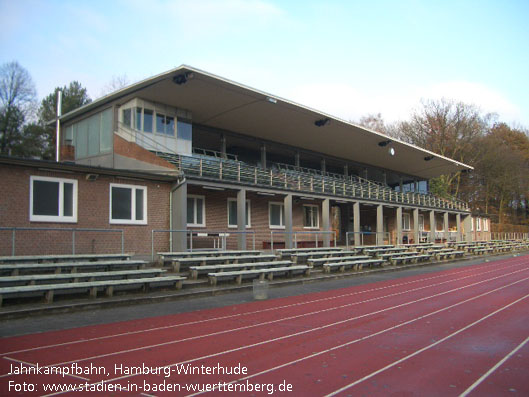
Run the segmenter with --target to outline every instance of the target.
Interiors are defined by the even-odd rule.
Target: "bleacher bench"
[[[290,257],[292,254],[308,252],[329,251],[342,251],[342,248],[336,247],[320,247],[316,248],[303,248],[279,249],[274,251],[279,255],[279,258],[284,259],[282,258]]]
[[[358,260],[366,260],[371,258],[371,256],[365,255],[355,255],[351,256],[342,256],[334,257],[320,258],[308,259],[307,262],[308,264],[313,266],[314,267],[326,264],[326,263],[337,262],[353,261]]]
[[[54,284],[47,284],[23,286],[7,287],[0,288],[0,306],[5,298],[17,297],[21,297],[38,294],[44,294],[46,303],[52,303],[55,294],[65,294],[84,291],[88,291],[90,296],[95,298],[99,290],[104,290],[106,296],[112,296],[115,287],[119,287],[136,285],[140,285],[143,290],[148,290],[153,284],[169,284],[174,285],[176,289],[181,289],[182,283],[186,278],[181,276],[162,276],[158,277],[134,279],[113,280]]]
[[[226,256],[255,255],[259,255],[262,251],[254,250],[232,250],[226,251],[212,250],[207,251],[202,251],[180,252],[158,252],[159,260],[159,264],[163,265],[167,262],[169,262],[173,259],[178,258],[201,257],[206,257],[213,256],[217,257]]]
[[[153,268],[151,269],[129,270],[118,271],[96,272],[71,273],[63,274],[44,274],[32,275],[14,276],[0,277],[0,286],[3,287],[12,286],[31,285],[47,283],[60,281],[61,282],[70,282],[93,281],[109,279],[125,279],[133,277],[137,278],[142,277],[154,277],[166,272],[166,270]]]
[[[338,268],[340,272],[344,272],[346,269],[351,268],[354,270],[361,270],[364,265],[372,266],[377,265],[383,265],[386,261],[382,259],[366,259],[362,260],[357,260],[351,261],[337,262],[327,263],[323,265],[324,273],[330,273],[332,269]]]
[[[242,282],[242,279],[246,277],[249,278],[258,278],[262,280],[266,277],[271,281],[276,274],[286,274],[290,276],[296,273],[302,273],[309,276],[311,267],[306,265],[294,265],[292,266],[273,268],[246,270],[226,272],[219,272],[209,273],[208,276],[210,283],[213,287],[217,285],[218,280],[223,279],[234,279],[239,286]]]
[[[437,260],[441,260],[443,258],[455,259],[457,257],[462,257],[465,253],[465,251],[442,251],[434,253],[434,254]]]
[[[493,252],[493,248],[479,248],[474,250],[474,254],[481,255],[485,254],[486,253],[491,253]]]
[[[52,271],[58,274],[63,270],[70,270],[71,273],[74,273],[81,269],[97,268],[99,267],[108,270],[115,268],[122,268],[126,267],[138,269],[144,268],[147,262],[140,260],[115,260],[111,261],[97,261],[83,262],[61,263],[30,263],[8,264],[4,264],[0,265],[0,274],[10,274],[13,276],[19,275],[21,271],[28,272],[41,272]]]
[[[202,257],[182,258],[178,258],[172,259],[172,266],[174,272],[179,272],[183,264],[189,265],[190,264],[195,264],[198,266],[203,266],[214,263],[221,264],[227,264],[240,263],[246,261],[250,262],[251,261],[257,262],[262,261],[272,261],[277,259],[277,256],[273,254],[264,254],[262,255],[241,255],[214,257]]]
[[[394,256],[389,259],[392,264],[396,265],[400,263],[404,264],[409,263],[417,263],[420,261],[426,261],[431,259],[431,255],[429,254],[416,254],[414,255],[398,256]]]
[[[337,257],[343,255],[354,255],[358,253],[358,250],[349,250],[345,251],[327,251],[311,252],[307,252],[297,253],[291,254],[291,260],[295,263],[302,263],[298,260],[302,259],[305,260],[319,258]]]
[[[0,256],[0,264],[17,263],[57,263],[64,262],[87,261],[114,260],[128,260],[133,256],[132,252],[127,254],[80,254],[58,255],[35,255],[13,256]]]
[[[197,266],[193,266],[189,267],[190,273],[190,278],[196,280],[200,274],[206,274],[214,272],[232,271],[243,270],[248,270],[269,268],[276,267],[283,267],[292,265],[292,261],[273,261],[269,262],[255,262],[249,263],[229,264],[211,265]]]

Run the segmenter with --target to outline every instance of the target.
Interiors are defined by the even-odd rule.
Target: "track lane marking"
[[[489,376],[494,372],[504,363],[515,354],[529,342],[529,336],[513,350],[509,353],[501,360],[492,367],[484,374],[478,379],[461,394],[460,393],[460,397],[466,397],[470,393],[478,386]]]
[[[11,351],[0,353],[0,355],[9,355],[31,351],[42,350],[47,348],[60,347],[75,344],[107,339],[124,336],[139,334],[146,332],[152,332],[167,329],[200,324],[212,321],[224,320],[272,311],[309,304],[337,299],[393,288],[399,287],[424,281],[428,281],[433,279],[452,276],[473,271],[473,268],[478,266],[488,268],[493,266],[496,267],[507,267],[525,265],[525,262],[510,263],[505,266],[503,262],[499,264],[494,263],[483,263],[475,265],[471,265],[472,268],[446,274],[445,273],[436,276],[424,278],[403,283],[393,284],[386,286],[350,293],[291,304],[279,306],[248,312],[211,318],[202,320],[192,321],[186,323],[169,325],[165,326],[149,328],[144,330],[133,331],[99,337],[90,338],[30,348]],[[501,269],[495,269],[475,275],[481,275],[500,270]],[[184,314],[180,313],[175,315]]]

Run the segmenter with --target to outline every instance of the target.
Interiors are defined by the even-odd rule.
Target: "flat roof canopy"
[[[423,179],[427,179],[454,172],[474,169],[467,165],[359,126],[321,112],[188,66],[183,65],[177,68],[122,89],[62,116],[61,120],[66,121],[85,112],[114,101],[124,103],[132,98],[137,97],[187,110],[192,113],[193,122],[261,139],[289,145],[343,159],[374,166]],[[389,154],[389,148],[393,148],[395,152],[393,156]]]

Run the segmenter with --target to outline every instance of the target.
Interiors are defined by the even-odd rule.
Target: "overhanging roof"
[[[189,110],[192,114],[193,122],[257,138],[301,148],[339,158],[382,168],[400,173],[427,179],[454,172],[474,169],[467,165],[420,148],[318,111],[188,66],[183,65],[177,68],[122,89],[62,116],[60,121],[67,121],[95,108],[116,101],[124,103],[134,97],[139,97],[154,102],[167,104],[182,109]],[[173,78],[179,75],[186,76],[187,80],[183,85],[174,83]],[[327,123],[320,127],[315,125],[315,121],[328,119]],[[395,150],[395,156],[388,155],[388,149],[391,145]],[[391,140],[390,146],[380,146],[379,143]]]

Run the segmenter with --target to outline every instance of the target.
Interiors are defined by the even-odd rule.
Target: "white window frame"
[[[474,219],[476,218],[472,217],[469,219],[471,219],[471,223],[470,221],[471,227],[471,232],[474,232]]]
[[[206,219],[205,196],[201,195],[189,195],[188,194],[187,199],[193,199],[195,202],[194,209],[195,207],[194,218],[195,223],[187,223],[187,226],[192,227],[205,227],[206,225]],[[202,199],[202,218],[203,222],[200,224],[196,223],[197,217],[197,213],[196,211],[197,207],[196,202],[197,199]],[[186,213],[186,218],[187,216],[187,211]]]
[[[112,224],[140,225],[145,225],[148,223],[147,218],[147,187],[140,185],[133,185],[125,184],[111,183],[109,190],[109,223]],[[123,219],[112,219],[112,187],[131,189],[131,215],[134,219],[136,215],[136,195],[135,193],[137,189],[143,191],[144,198],[143,203],[143,208],[144,220],[129,219],[131,220]]]
[[[228,198],[227,203],[227,219],[228,227],[231,228],[236,228],[239,226],[236,224],[230,224],[230,203],[233,202],[237,202],[237,198]],[[249,199],[246,200],[246,205],[248,210],[246,222],[246,228],[251,228],[251,204]]]
[[[409,213],[402,213],[402,230],[405,231],[411,231],[411,218]],[[406,229],[405,225],[406,221],[405,223],[404,219],[407,218],[407,223],[408,227]]]
[[[268,213],[269,217],[269,228],[272,229],[285,229],[284,220],[284,203],[282,202],[270,202],[268,203],[269,209]],[[280,212],[280,224],[282,225],[272,225],[271,222],[271,209],[272,205],[279,205],[282,209]]]
[[[315,204],[303,204],[303,228],[306,229],[319,229],[319,206]],[[316,210],[316,225],[309,226],[305,226],[305,208],[315,208]]]
[[[482,227],[481,226],[481,218],[477,217],[479,218],[476,218],[476,230],[477,232],[481,232]]]
[[[488,232],[489,230],[489,219],[487,218],[483,218],[483,230],[484,232]]]
[[[75,179],[58,178],[52,177],[30,176],[30,189],[29,212],[30,222],[42,222],[65,223],[77,223],[78,207],[78,181]],[[39,181],[59,183],[59,214],[63,213],[64,209],[64,183],[69,183],[73,184],[72,195],[72,216],[56,215],[58,216],[48,215],[41,215],[33,214],[33,205],[34,199],[33,182],[35,181]]]
[[[424,231],[424,215],[421,215],[421,213],[418,217],[419,231]]]

